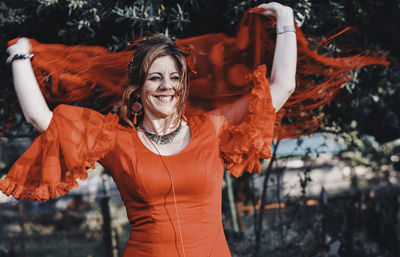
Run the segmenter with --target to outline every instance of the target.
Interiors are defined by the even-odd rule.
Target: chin
[[[177,114],[177,110],[175,108],[174,110],[166,111],[167,110],[159,111],[157,112],[157,116],[164,118],[170,117],[176,114]]]
[[[151,113],[153,117],[163,118],[167,118],[177,114],[177,108],[176,110],[175,106],[171,107],[159,108],[162,106],[153,106],[153,108],[147,108],[146,107],[145,112]]]
[[[151,105],[153,105],[152,108],[149,108],[153,113],[160,117],[168,117],[173,115],[177,113],[176,102],[177,101],[175,101],[168,103],[164,103],[156,102]]]

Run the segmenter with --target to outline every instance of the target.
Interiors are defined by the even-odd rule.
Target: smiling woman
[[[123,103],[121,109],[121,117],[130,127],[134,127],[132,120],[140,111],[133,112],[132,108],[135,102],[140,102],[140,98],[145,109],[150,108],[149,112],[145,112],[151,120],[156,119],[158,115],[162,115],[162,113],[156,114],[159,110],[157,104],[153,104],[155,100],[165,108],[170,107],[167,121],[167,124],[159,124],[168,129],[171,126],[176,126],[179,122],[178,117],[181,117],[188,94],[188,81],[186,57],[186,53],[176,46],[174,42],[162,35],[156,35],[138,43],[135,47],[135,52],[130,63],[128,65],[128,73],[129,85],[123,95]],[[164,134],[167,131],[155,131],[160,130],[160,126],[155,127],[147,123],[152,131]],[[172,95],[173,92],[172,103],[164,100],[163,95]],[[155,111],[155,118],[150,110]],[[157,99],[151,100],[150,95]]]
[[[130,236],[122,257],[186,256],[195,257],[229,257],[230,253],[222,227],[221,195],[224,166],[235,176],[240,176],[244,171],[261,172],[259,160],[270,158],[277,112],[286,102],[295,89],[297,56],[297,33],[291,8],[273,2],[258,6],[246,14],[235,40],[224,35],[211,35],[179,41],[195,51],[190,57],[170,39],[157,35],[135,43],[132,52],[110,53],[99,47],[76,48],[59,45],[48,46],[42,52],[50,51],[57,57],[47,59],[35,51],[41,45],[34,41],[34,52],[37,56],[33,62],[40,83],[54,83],[53,91],[57,91],[59,85],[66,83],[76,92],[99,83],[112,87],[121,85],[121,66],[118,71],[110,70],[114,63],[128,63],[128,85],[122,95],[120,117],[111,113],[104,115],[91,109],[61,104],[51,112],[41,92],[30,62],[31,44],[24,37],[8,48],[13,72],[15,88],[26,119],[42,133],[15,163],[5,179],[0,181],[0,190],[21,200],[43,201],[65,194],[78,185],[76,179],[87,179],[87,167],[93,167],[96,161],[100,162],[114,179],[126,208],[129,220],[132,225]],[[311,93],[302,91],[295,99],[295,104],[310,99],[325,100],[331,87],[340,87],[341,83],[350,79],[341,72],[364,66],[362,58],[334,60],[314,53],[304,44],[305,36],[299,34],[303,65],[310,67],[310,63],[319,61],[318,68],[325,75],[335,75],[331,80],[315,87]],[[198,72],[191,80],[191,91],[205,97],[210,108],[197,112],[189,105],[188,119],[183,113],[188,95],[188,74],[193,62]],[[268,48],[272,42],[262,42],[267,36],[261,25],[266,23],[259,22],[265,16],[272,17],[276,23],[276,48]],[[87,54],[89,61],[78,59],[79,64],[89,66],[70,67],[58,66],[57,60],[74,60],[83,53]],[[263,50],[273,56],[270,80],[267,79],[267,70],[263,60]],[[107,75],[93,72],[103,70]],[[48,70],[59,70],[49,75]],[[307,82],[307,88],[315,86]],[[312,107],[321,105],[313,102]],[[374,58],[370,63],[378,63]]]

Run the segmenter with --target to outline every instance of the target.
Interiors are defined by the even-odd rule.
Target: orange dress
[[[223,131],[218,135],[215,129],[215,125],[207,112],[189,117],[188,124],[192,135],[189,144],[180,152],[174,155],[162,157],[173,179],[178,213],[176,211],[169,176],[159,156],[145,147],[139,138],[136,130],[119,125],[117,115],[111,114],[105,115],[87,108],[64,105],[59,105],[53,112],[53,116],[48,129],[37,138],[28,149],[16,162],[4,180],[0,180],[0,189],[8,195],[12,194],[15,198],[41,201],[64,194],[78,185],[76,179],[87,179],[87,167],[93,167],[95,161],[100,162],[114,179],[126,208],[129,221],[132,225],[130,236],[122,257],[173,256],[184,256],[181,244],[181,234],[186,257],[206,256],[225,257],[230,256],[222,225],[221,204],[221,194],[224,171],[224,160],[232,175],[239,176],[244,170],[259,171],[259,158],[270,158],[275,121],[275,111],[271,103],[265,66],[260,66],[250,78],[253,84],[247,114],[239,124],[225,124]],[[180,229],[178,223],[177,214],[179,215]]]

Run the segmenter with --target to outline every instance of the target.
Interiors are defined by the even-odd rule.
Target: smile
[[[167,103],[171,102],[174,98],[174,96],[172,95],[161,95],[159,96],[155,96],[155,98],[156,98],[160,101],[166,103]]]

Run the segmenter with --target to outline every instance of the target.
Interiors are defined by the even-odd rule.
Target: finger
[[[262,12],[263,15],[268,16],[275,16],[276,14],[276,12],[271,10],[264,10],[266,11]]]
[[[252,8],[249,12],[251,13],[260,14],[264,16],[275,16],[276,14],[276,12],[272,10],[266,10],[261,8],[257,8],[256,6],[256,8]]]
[[[259,7],[254,7],[250,9],[249,12],[252,13],[259,13],[264,11],[264,9]]]
[[[17,42],[26,42],[28,39],[25,37],[21,37],[20,40],[19,38]]]
[[[6,50],[8,54],[11,54],[13,50],[15,47],[16,46],[13,45],[9,46]]]
[[[269,2],[271,3],[263,4],[258,5],[259,8],[268,9],[275,9],[283,6],[279,3],[275,2]]]
[[[266,4],[261,4],[256,7],[259,13],[265,16],[276,16],[277,10],[283,7],[280,3],[275,2],[271,2]]]
[[[20,38],[17,42],[19,44],[23,47],[27,49],[29,51],[31,50],[31,46],[30,41],[28,38],[24,37]]]

